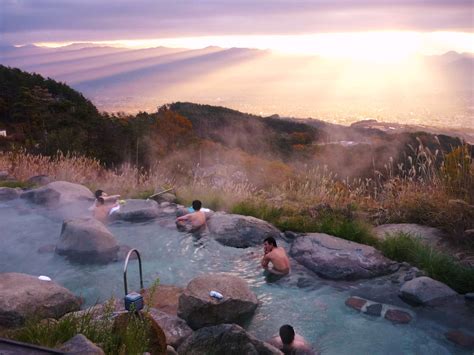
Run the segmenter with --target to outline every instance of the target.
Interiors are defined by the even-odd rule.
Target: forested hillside
[[[342,179],[349,177],[370,177],[386,168],[387,164],[409,166],[409,156],[416,156],[419,145],[430,149],[440,157],[463,143],[459,139],[447,136],[436,136],[423,132],[390,134],[381,130],[333,125],[315,120],[284,119],[277,116],[263,117],[248,114],[222,107],[179,102],[163,106],[153,113],[140,112],[136,115],[100,113],[94,105],[80,93],[61,83],[16,69],[0,66],[0,130],[6,130],[7,137],[0,136],[0,150],[10,150],[22,148],[29,152],[53,156],[59,151],[79,154],[98,159],[107,166],[118,166],[125,162],[135,164],[146,169],[158,162],[165,163],[166,169],[180,169],[190,173],[194,166],[211,166],[217,163],[235,164],[235,169],[244,169],[247,175],[259,173],[259,180],[270,179],[270,170],[278,164],[280,172],[325,165]]]

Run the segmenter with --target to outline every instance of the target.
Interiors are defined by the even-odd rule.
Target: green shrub
[[[57,321],[53,320],[46,320],[40,321],[33,319],[28,320],[24,327],[3,335],[12,339],[32,344],[54,348],[67,341],[77,334],[82,334],[90,340],[102,348],[106,354],[134,354],[143,353],[149,350],[149,330],[150,325],[146,317],[138,317],[132,316],[124,329],[118,330],[114,328],[113,307],[113,299],[105,305],[103,312],[95,310],[91,308],[78,314],[68,314]]]
[[[441,179],[445,187],[450,194],[456,197],[464,199],[474,204],[474,170],[472,166],[473,161],[470,152],[469,146],[467,144],[453,149],[450,153],[445,155],[444,163],[440,170]]]
[[[385,256],[391,259],[401,262],[405,261],[425,271],[429,277],[433,278],[446,284],[458,292],[463,293],[474,291],[474,268],[465,267],[456,262],[453,258],[423,243],[420,239],[404,233],[399,233],[380,242],[379,247]]]
[[[17,188],[25,189],[34,187],[34,184],[22,181],[17,181],[13,180],[15,181],[0,181],[0,187]]]
[[[300,210],[288,207],[275,207],[263,202],[246,200],[234,205],[232,209],[232,213],[252,216],[266,221],[272,224],[281,230],[285,231],[290,230],[295,232],[310,233],[325,233],[348,240],[369,245],[377,245],[377,239],[371,234],[369,226],[363,222],[353,218],[351,214],[344,210],[335,210],[329,209],[318,214],[318,216],[312,216],[310,212],[306,210]]]

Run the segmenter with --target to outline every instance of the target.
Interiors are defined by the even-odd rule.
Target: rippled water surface
[[[192,236],[162,227],[156,222],[137,224],[119,223],[108,226],[119,242],[139,250],[142,257],[145,287],[150,286],[157,277],[162,283],[184,286],[194,277],[204,272],[228,272],[244,278],[259,298],[260,304],[256,313],[248,325],[248,330],[263,341],[278,332],[279,326],[286,323],[291,324],[310,342],[325,354],[470,354],[453,346],[445,340],[439,325],[416,319],[409,325],[394,325],[384,319],[359,314],[343,304],[350,293],[344,290],[328,285],[306,274],[303,268],[297,268],[285,282],[271,283],[267,282],[259,265],[260,248],[238,249],[223,246],[212,240],[196,240]],[[55,281],[83,297],[88,305],[103,301],[113,296],[123,297],[123,262],[118,262],[105,265],[88,266],[73,264],[53,253],[39,253],[38,249],[46,245],[56,244],[59,238],[62,220],[42,214],[42,210],[35,210],[19,201],[0,204],[0,252],[0,272],[20,272],[35,275],[48,275]],[[138,262],[131,261],[128,273],[129,289],[139,289]],[[301,279],[311,279],[311,287],[299,288]]]

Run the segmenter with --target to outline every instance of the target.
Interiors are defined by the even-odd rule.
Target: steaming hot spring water
[[[345,305],[345,301],[350,295],[350,289],[357,286],[339,287],[337,282],[330,283],[310,275],[303,267],[295,267],[296,261],[292,261],[293,273],[282,282],[267,282],[260,266],[261,247],[241,249],[224,246],[211,239],[196,240],[193,236],[160,226],[158,221],[143,223],[116,222],[108,226],[120,243],[139,250],[141,254],[145,287],[150,287],[158,277],[161,284],[170,284],[185,287],[190,280],[201,273],[214,272],[228,272],[246,280],[259,299],[260,305],[245,329],[263,341],[276,334],[281,325],[290,324],[316,348],[325,354],[435,354],[470,353],[452,345],[442,336],[446,330],[437,322],[417,317],[408,324],[393,324],[382,317],[373,317],[360,313]],[[63,219],[48,216],[41,208],[34,208],[20,199],[0,204],[0,223],[1,227],[0,250],[0,272],[17,272],[35,275],[46,275],[84,299],[85,306],[103,302],[113,296],[124,298],[123,276],[123,262],[116,262],[105,265],[83,265],[71,263],[65,258],[54,253],[39,253],[38,248],[58,243]],[[130,261],[128,272],[128,290],[139,290],[138,261]],[[359,286],[374,281],[359,281]],[[289,250],[289,246],[283,243],[283,247]]]

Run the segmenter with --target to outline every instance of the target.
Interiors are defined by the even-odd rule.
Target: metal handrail
[[[137,249],[131,249],[128,253],[125,260],[124,269],[124,281],[125,295],[129,294],[128,293],[127,280],[127,270],[129,259],[133,251],[134,252],[135,252],[138,258],[139,264],[140,282],[140,286],[142,290],[144,288],[143,284],[142,267],[141,258],[139,253]]]

